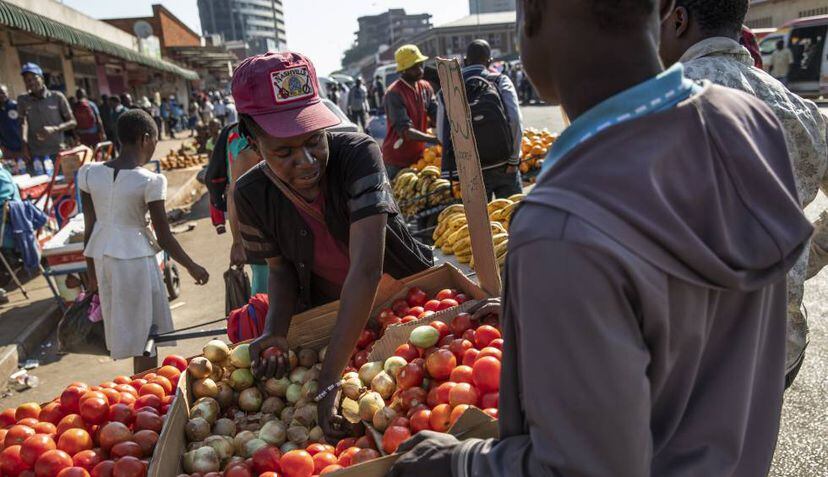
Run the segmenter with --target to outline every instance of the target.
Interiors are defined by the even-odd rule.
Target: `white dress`
[[[94,259],[98,282],[107,347],[113,359],[141,356],[152,324],[156,325],[159,333],[173,331],[173,324],[167,294],[155,256],[161,250],[149,225],[148,214],[148,203],[166,199],[166,177],[141,168],[119,171],[115,178],[115,170],[101,163],[83,165],[78,174],[78,187],[92,196],[96,217],[96,224],[84,252],[86,256]]]

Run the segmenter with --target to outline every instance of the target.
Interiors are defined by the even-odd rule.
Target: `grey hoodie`
[[[500,399],[500,441],[467,441],[453,457],[454,476],[667,476],[673,477],[764,476],[769,470],[777,436],[784,384],[786,300],[785,275],[800,253],[811,231],[796,201],[795,183],[779,122],[764,104],[737,91],[707,85],[702,92],[669,110],[611,127],[581,144],[545,173],[514,218],[505,278],[503,331],[505,344]]]

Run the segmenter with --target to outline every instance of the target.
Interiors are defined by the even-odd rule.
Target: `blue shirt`
[[[546,171],[563,156],[580,144],[603,130],[620,123],[672,108],[701,90],[701,86],[684,76],[684,67],[678,62],[669,69],[650,79],[603,101],[580,116],[563,132],[553,145],[541,169]]]
[[[22,147],[21,125],[16,101],[8,100],[4,106],[0,110],[0,145],[12,151],[21,151]]]

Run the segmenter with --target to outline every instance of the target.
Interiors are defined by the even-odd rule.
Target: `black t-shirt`
[[[349,242],[349,224],[373,215],[388,214],[384,272],[399,279],[426,269],[432,265],[432,257],[430,249],[413,238],[401,218],[383,164],[380,148],[373,139],[363,133],[328,133],[329,153],[323,184],[325,199],[325,221],[334,237],[347,246]],[[327,296],[320,297],[315,289],[311,272],[314,256],[312,232],[291,202],[266,175],[262,168],[268,167],[264,161],[237,180],[234,197],[243,242],[248,258],[252,260],[281,257],[294,265],[299,280],[300,310],[319,305],[339,298]]]

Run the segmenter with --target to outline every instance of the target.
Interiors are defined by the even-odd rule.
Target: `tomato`
[[[358,349],[364,349],[374,342],[377,338],[376,333],[372,330],[368,329],[364,329],[361,333],[358,340],[356,345]]]
[[[396,379],[397,388],[402,390],[422,385],[424,374],[423,366],[413,363],[409,363],[399,369]]]
[[[104,460],[96,465],[91,472],[91,477],[111,477],[112,475],[114,465],[114,461],[110,460]]]
[[[438,330],[439,334],[441,340],[450,334],[450,330],[447,324],[443,322],[438,320],[439,321],[433,321],[428,325]]]
[[[428,300],[423,306],[423,307],[427,312],[429,311],[434,312],[439,311],[441,302],[438,300]]]
[[[85,423],[90,424],[101,424],[107,419],[109,411],[109,400],[105,397],[92,397],[82,401],[80,405],[80,414]]]
[[[92,389],[90,387],[88,384],[81,382],[72,382],[74,383],[70,383],[68,387],[74,386],[83,389],[84,391],[88,391]]]
[[[131,407],[135,402],[137,398],[132,394],[124,392],[120,392],[120,399],[119,403],[124,404]]]
[[[144,385],[148,383],[147,379],[141,378],[137,378],[132,380],[129,384],[132,387],[136,390],[138,390]]]
[[[34,466],[34,470],[37,477],[56,477],[58,473],[62,470],[73,466],[72,457],[62,450],[48,450],[40,456],[36,461]]]
[[[433,408],[435,406],[439,404],[438,397],[438,386],[432,386],[429,390],[427,395],[426,402],[429,408]]]
[[[381,311],[377,318],[378,322],[383,326],[381,327],[386,327],[390,325],[395,319],[399,319],[390,308],[388,308]]]
[[[255,452],[252,457],[252,470],[257,474],[269,471],[280,472],[280,467],[279,462],[281,457],[281,453],[278,448],[270,447],[263,447]]]
[[[29,466],[33,466],[38,458],[44,453],[57,448],[55,442],[49,435],[37,434],[28,438],[21,444],[20,455],[23,461]]]
[[[459,303],[455,300],[450,298],[448,299],[444,299],[439,302],[440,303],[437,311],[440,311],[452,308],[459,306]]]
[[[166,366],[168,365],[173,366],[179,370],[179,371],[184,372],[187,368],[188,363],[186,359],[180,356],[176,355],[169,355],[165,357],[162,363],[162,366]]]
[[[100,446],[105,452],[109,452],[112,447],[118,443],[130,440],[133,438],[133,433],[127,426],[119,422],[110,422],[101,429],[99,439]]]
[[[15,477],[19,475],[22,472],[30,468],[30,465],[23,460],[21,454],[21,445],[11,445],[13,446],[8,446],[0,452],[0,470],[4,476]]]
[[[121,399],[121,395],[118,391],[113,388],[106,388],[101,391],[105,396],[109,405],[115,404],[119,403]]]
[[[314,471],[314,462],[312,456],[307,452],[303,450],[293,450],[282,455],[279,462],[282,474],[286,477],[309,477],[313,475]]]
[[[147,386],[152,385],[156,385],[161,386],[164,395],[159,397],[163,397],[172,393],[173,388],[173,384],[170,379],[163,376],[156,376],[149,380]]]
[[[449,325],[455,337],[460,338],[466,330],[471,329],[472,325],[471,319],[471,315],[467,313],[460,313],[455,317]]]
[[[396,417],[390,421],[388,427],[403,427],[410,428],[410,422],[408,418],[402,416],[398,416]]]
[[[349,438],[345,438],[340,440],[335,447],[334,453],[338,456],[344,451],[349,448],[355,446],[356,438],[351,437]]]
[[[120,422],[130,426],[134,420],[134,416],[133,411],[127,404],[120,403],[109,406],[108,416],[108,420],[111,421]]]
[[[24,418],[18,421],[16,425],[21,425],[26,426],[32,428],[40,422],[35,418],[30,417],[28,418]]]
[[[151,407],[157,410],[161,407],[161,398],[164,396],[159,396],[155,394],[145,394],[138,397],[133,405],[134,409],[139,409],[146,407]],[[151,385],[156,387],[160,388],[160,386],[156,385]]]
[[[351,460],[351,465],[356,465],[376,459],[382,456],[377,450],[370,448],[364,448],[359,451],[355,453]]]
[[[482,325],[475,330],[475,344],[478,349],[486,348],[490,343],[496,339],[500,339],[501,335],[500,331],[494,327],[487,325]]]
[[[426,361],[426,370],[431,377],[438,380],[445,380],[450,376],[451,372],[456,366],[457,362],[457,358],[451,351],[444,349],[438,349],[429,355]]]
[[[127,456],[117,460],[114,465],[112,471],[112,477],[142,477],[146,476],[147,466],[144,462],[135,457]]]
[[[36,434],[43,434],[52,436],[56,434],[56,426],[49,422],[38,422],[33,428]]]
[[[364,364],[368,362],[368,357],[371,351],[367,350],[360,350],[355,354],[353,359],[354,361],[354,367],[357,369],[361,368]]]
[[[410,417],[411,429],[414,433],[424,430],[430,430],[430,420],[432,412],[429,410],[420,410]]]
[[[80,399],[88,390],[74,386],[70,386],[64,390],[60,397],[61,406],[66,410],[73,413],[77,413],[79,410]]]
[[[419,318],[419,314],[420,315],[426,311],[422,306],[416,306],[409,309],[409,313],[408,314],[409,316],[413,316]]]
[[[90,477],[89,473],[86,469],[81,467],[74,466],[72,467],[66,468],[62,470],[58,473],[57,477]]]
[[[488,347],[492,347],[497,349],[501,351],[502,353],[503,349],[503,342],[502,338],[498,338],[493,340],[488,344]]]
[[[470,366],[462,365],[456,367],[452,372],[449,378],[451,382],[460,383],[465,383],[474,384],[473,377],[473,368]]]
[[[336,472],[344,468],[346,468],[341,465],[336,464],[330,465],[321,471],[320,474],[321,475],[332,473]],[[263,477],[265,476],[261,476],[259,477]]]
[[[15,416],[16,412],[16,408],[10,408],[3,410],[0,414],[0,425],[4,428],[8,428],[15,424],[17,420]]]
[[[470,406],[466,404],[462,404],[455,407],[452,411],[450,417],[450,426],[454,425],[460,417]]]
[[[407,315],[400,320],[400,323],[404,324],[407,323],[415,321],[419,320],[418,319],[417,317],[411,315]]]
[[[5,438],[8,432],[8,429],[0,429],[0,449],[1,451],[4,446],[4,444]]]
[[[391,307],[396,316],[404,316],[408,314],[410,308],[406,300],[402,298],[394,300]]]
[[[157,409],[153,407],[146,406],[138,408],[138,407],[134,405],[133,408],[135,414],[142,412],[148,412],[160,416],[160,411]]]
[[[137,399],[138,394],[137,390],[132,386],[129,384],[119,384],[114,388],[117,390],[122,393],[128,393],[136,397]]]
[[[436,300],[440,301],[446,299],[453,299],[457,295],[458,291],[454,289],[443,289],[438,292],[435,296]]]
[[[116,376],[113,380],[114,383],[119,384],[129,384],[130,381],[131,383],[131,378],[127,377],[128,376],[118,375],[120,376]]]
[[[480,407],[484,409],[491,408],[497,408],[499,404],[499,396],[497,392],[492,392],[483,395],[480,399]]]
[[[421,404],[425,404],[427,400],[427,393],[422,387],[415,387],[404,390],[400,395],[400,397],[403,411],[407,411]]]
[[[459,304],[463,304],[464,302],[468,301],[468,296],[462,293],[458,293],[454,298]]]
[[[431,310],[427,310],[417,315],[417,319],[420,319],[425,318],[431,316],[435,314],[435,311]]]
[[[35,434],[35,431],[31,427],[17,424],[11,427],[6,434],[3,445],[6,447],[22,444],[27,439]]]
[[[140,412],[136,415],[133,427],[135,431],[146,430],[152,430],[159,433],[161,432],[163,425],[163,419],[158,415],[147,412]]]
[[[338,458],[337,464],[344,467],[348,467],[352,465],[352,460],[354,455],[362,449],[355,447],[349,447],[340,454]]]
[[[387,454],[391,454],[395,453],[401,443],[411,437],[411,431],[407,428],[395,426],[396,427],[389,427],[383,435],[382,444],[383,449]]]
[[[97,398],[106,400],[107,398],[105,394],[101,391],[89,390],[80,397],[79,401],[79,405],[83,403],[86,399]]]
[[[224,473],[224,477],[251,477],[251,471],[244,465],[235,465],[226,469]],[[217,473],[216,473],[218,475],[222,475]]]
[[[321,452],[329,452],[334,453],[334,448],[325,444],[319,443],[314,443],[309,445],[305,450],[313,456]]]
[[[409,343],[404,343],[396,348],[394,355],[404,358],[409,364],[415,359],[420,357],[420,354],[417,348],[413,345]]]
[[[501,362],[495,358],[490,356],[486,356],[476,360],[473,366],[473,384],[479,389],[484,392],[499,391],[501,368]]]
[[[131,441],[125,441],[114,445],[109,452],[110,457],[116,459],[127,456],[132,456],[138,458],[140,458],[144,456],[143,448],[135,442]]]
[[[102,460],[101,453],[94,450],[86,450],[79,452],[72,457],[73,465],[77,467],[81,467],[91,472]]]
[[[476,388],[470,384],[466,383],[460,383],[451,389],[449,396],[449,403],[453,408],[459,405],[464,404],[473,405],[473,406],[477,405],[479,398],[479,394]]]
[[[338,463],[338,459],[333,453],[327,452],[321,452],[312,456],[314,464],[314,473],[320,473],[321,471],[329,466],[334,465]]]
[[[81,416],[77,414],[70,414],[61,419],[57,426],[56,433],[58,437],[68,430],[73,428],[84,429],[87,427]]]
[[[91,437],[87,431],[82,429],[72,428],[61,434],[58,440],[57,448],[66,452],[70,455],[73,455],[83,450],[93,449],[93,442]]]
[[[479,350],[472,348],[465,351],[462,356],[461,364],[465,366],[473,366],[476,359],[480,352]]]
[[[423,290],[418,287],[412,287],[407,291],[406,298],[407,303],[410,307],[414,307],[421,306],[428,300],[428,295]]]
[[[138,444],[142,451],[143,457],[150,457],[157,443],[159,436],[157,432],[150,430],[140,430],[134,434],[133,439],[136,444]]]
[[[148,382],[139,388],[139,401],[142,396],[149,395],[153,395],[157,397],[159,401],[158,402],[160,407],[160,401],[166,394],[164,387],[158,383]]]
[[[18,421],[25,418],[31,418],[38,419],[41,411],[41,407],[39,404],[32,402],[20,405],[15,411],[15,419]]]
[[[170,365],[160,367],[158,371],[158,376],[164,377],[170,381],[175,388],[180,378],[181,372],[178,368]]]
[[[477,356],[475,362],[485,357],[490,356],[495,358],[499,361],[502,361],[502,353],[499,349],[491,347],[485,347],[481,351]]]

